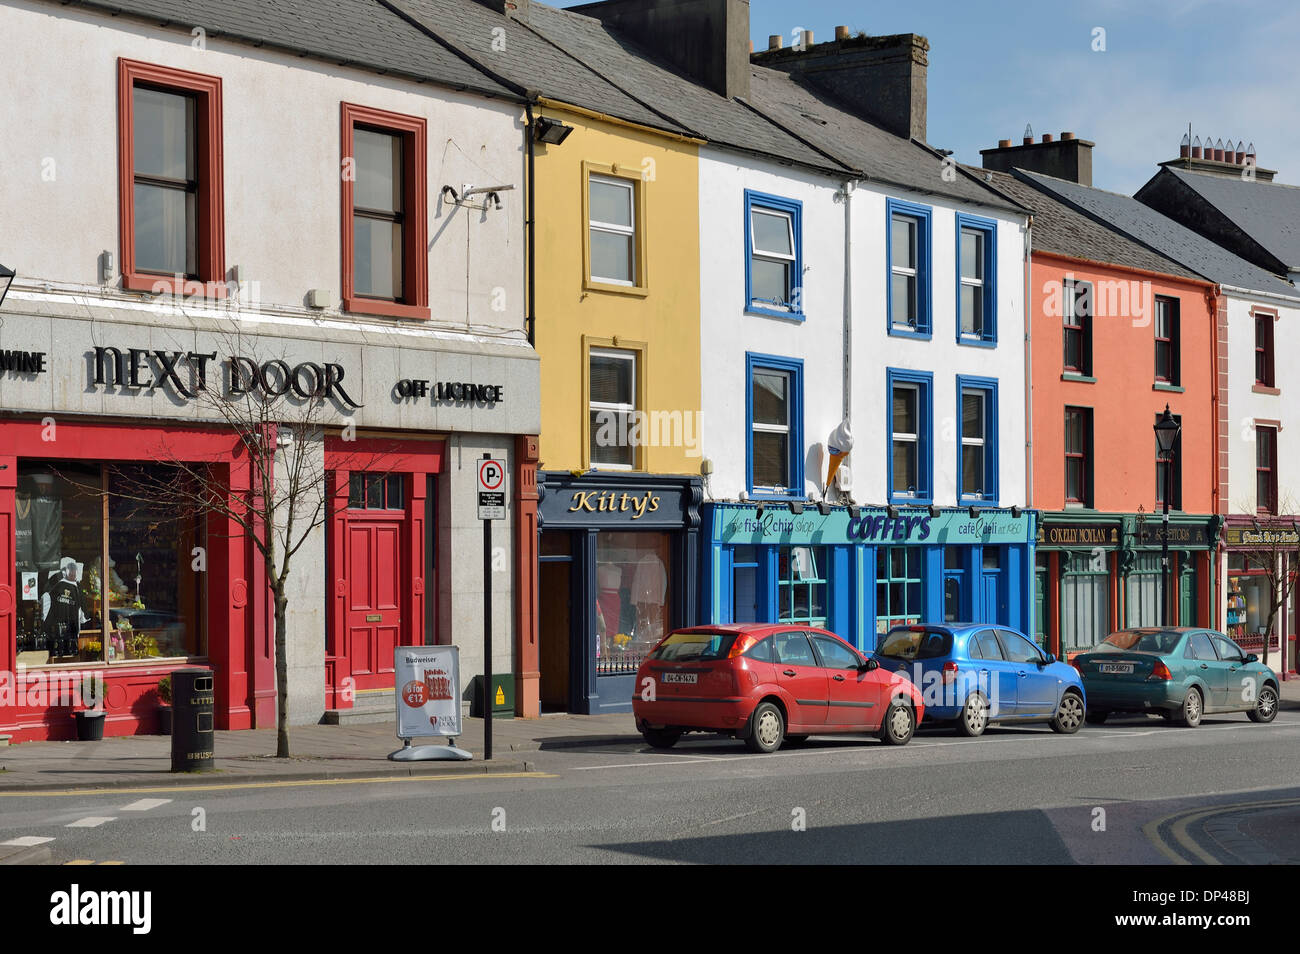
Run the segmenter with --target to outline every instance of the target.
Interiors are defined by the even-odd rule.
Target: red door
[[[401,591],[401,515],[395,515],[392,519],[373,518],[347,521],[345,553],[347,587],[344,655],[348,656],[356,690],[391,688],[394,684],[394,650],[399,643]]]

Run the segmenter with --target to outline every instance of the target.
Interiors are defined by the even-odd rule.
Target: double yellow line
[[[1172,862],[1181,865],[1203,864],[1208,865],[1222,865],[1223,861],[1213,856],[1194,840],[1189,833],[1190,826],[1216,816],[1259,810],[1300,806],[1300,797],[1282,800],[1237,803],[1206,809],[1177,812],[1146,824],[1142,830],[1147,839]]]

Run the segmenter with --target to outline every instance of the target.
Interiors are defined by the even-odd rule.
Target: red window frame
[[[1081,290],[1087,288],[1089,308],[1091,308],[1093,286],[1090,282],[1065,282],[1065,293],[1062,300],[1069,305],[1068,309],[1063,308],[1063,369],[1068,372],[1086,376],[1091,375],[1091,314],[1079,314],[1077,305]],[[1072,365],[1069,360],[1070,348],[1070,339],[1073,334],[1079,338],[1079,365]]]
[[[1177,299],[1158,297],[1155,300],[1156,313],[1154,322],[1155,338],[1155,381],[1176,386],[1180,380],[1179,354],[1180,348],[1180,332],[1179,303]],[[1160,365],[1160,353],[1162,345],[1167,349],[1167,374],[1162,376]],[[1160,313],[1162,306],[1167,309],[1167,334],[1162,336],[1160,326]]]
[[[1256,312],[1254,316],[1255,320],[1255,384],[1264,387],[1273,387],[1275,383],[1274,341],[1273,326],[1276,317],[1270,314]]]
[[[1277,435],[1279,428],[1275,423],[1263,424],[1256,421],[1255,432],[1257,449],[1256,463],[1257,513],[1277,514],[1278,493],[1277,468]],[[1259,489],[1261,476],[1265,481],[1265,491],[1268,499],[1260,500]],[[1261,451],[1267,447],[1268,465],[1264,466],[1260,464]]]
[[[184,295],[187,282],[204,282],[203,295],[221,298],[225,292],[222,78],[121,58],[118,62],[119,221],[122,286],[128,290]],[[134,119],[134,90],[138,84],[191,95],[195,98],[197,201],[197,274],[182,279],[137,271],[135,259],[134,186],[135,182]]]
[[[1090,452],[1092,440],[1092,413],[1090,408],[1067,406],[1065,410],[1064,447],[1064,456],[1063,489],[1066,502],[1077,504],[1087,507],[1091,505],[1089,499],[1091,495]],[[1081,447],[1072,450],[1070,444],[1070,425],[1072,416],[1079,417],[1079,434]],[[1080,496],[1074,498],[1069,495],[1070,473],[1072,465],[1079,468],[1079,486]]]
[[[402,141],[404,230],[402,273],[403,297],[396,301],[358,296],[355,291],[354,199],[354,176],[341,175],[342,302],[345,311],[384,317],[426,320],[431,316],[428,300],[427,206],[427,124],[425,119],[342,102],[341,107],[341,153],[344,164],[354,156],[354,132],[357,126],[369,127],[400,137]]]

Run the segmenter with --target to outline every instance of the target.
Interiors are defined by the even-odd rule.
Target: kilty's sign
[[[458,650],[457,646],[443,645],[439,646],[400,646],[395,649],[395,677],[398,738],[407,739],[433,736],[456,737],[462,734]]]

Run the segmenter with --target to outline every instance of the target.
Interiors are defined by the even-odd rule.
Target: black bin
[[[184,668],[172,671],[173,726],[171,738],[172,772],[193,772],[213,769],[214,725],[214,674],[210,668]]]

